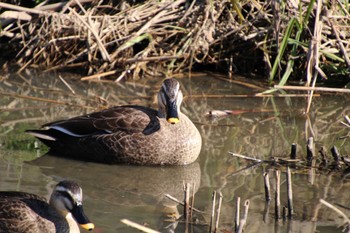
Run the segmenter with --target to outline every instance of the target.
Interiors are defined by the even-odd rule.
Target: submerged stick
[[[288,218],[291,219],[292,219],[293,213],[293,198],[292,185],[292,181],[290,167],[287,167],[287,189],[288,205]]]
[[[166,197],[175,202],[183,206],[185,206],[185,204],[181,201],[177,199],[169,194],[165,194],[165,198]],[[204,212],[195,208],[191,208],[194,209],[192,210],[199,213],[203,213]]]
[[[296,159],[297,145],[296,143],[293,143],[291,147],[291,153],[290,157],[292,160]]]
[[[192,200],[190,208],[190,216],[192,220],[193,214],[194,205],[195,195],[195,186],[196,188],[195,183],[193,183],[192,194]]]
[[[275,199],[275,220],[281,219],[280,218],[280,171],[278,170],[275,171],[276,180],[276,184]]]
[[[284,206],[283,205],[282,212],[282,218],[284,222],[287,218],[288,212],[288,207]]]
[[[235,222],[235,232],[237,232],[239,228],[240,222],[240,197],[237,197],[236,204]]]
[[[348,127],[350,126],[350,118],[346,115],[345,114],[344,119],[347,123]]]
[[[338,213],[338,214],[344,218],[344,221],[348,223],[349,224],[350,224],[350,220],[347,216],[346,214],[336,207],[330,203],[324,200],[325,199],[320,199],[320,203],[330,208],[334,211]]]
[[[259,163],[253,163],[251,164],[250,164],[243,168],[232,173],[231,175],[232,177],[240,174],[246,172],[246,171],[255,167],[261,164]]]
[[[269,201],[265,203],[264,212],[263,221],[266,223],[268,223],[269,218],[270,206],[270,201]]]
[[[210,223],[209,229],[209,233],[213,233],[212,232],[213,223],[215,215],[216,197],[216,191],[214,191],[212,195],[212,209]]]
[[[310,162],[314,157],[314,148],[313,137],[309,137],[307,143],[307,161]]]
[[[188,223],[190,210],[189,211],[190,207],[189,201],[190,197],[190,184],[188,183],[187,182],[184,186],[184,205],[185,203],[184,210],[184,217],[186,221],[186,223]]]
[[[322,163],[325,165],[329,164],[328,163],[327,154],[326,150],[324,146],[322,146],[319,151],[320,154],[322,159]]]
[[[311,182],[309,183],[313,185],[315,181],[315,177],[316,171],[315,166],[316,168],[316,160],[313,160],[307,165],[311,168],[308,171],[308,181]]]
[[[266,202],[269,202],[271,200],[270,189],[269,174],[268,172],[264,172],[263,177],[264,175],[264,180],[265,194],[265,198]]]
[[[245,209],[244,210],[243,218],[240,220],[239,227],[237,233],[241,233],[243,232],[243,228],[245,225],[248,217],[248,213],[250,202],[249,200],[246,200],[244,204]]]
[[[221,192],[219,192],[219,197],[218,206],[216,214],[216,219],[214,233],[217,233],[219,228],[219,224],[220,214],[222,202],[223,196]]]
[[[334,146],[331,148],[331,152],[333,157],[336,164],[339,165],[340,157],[340,155],[336,146]]]
[[[295,143],[293,143],[291,147],[291,151],[290,158],[292,160],[296,160],[297,154],[297,144]],[[290,165],[292,168],[296,168],[296,167],[295,163],[294,163]]]
[[[331,149],[332,156],[334,160],[334,168],[336,169],[340,169],[341,165],[340,164],[340,157],[341,157],[336,146],[333,146]]]

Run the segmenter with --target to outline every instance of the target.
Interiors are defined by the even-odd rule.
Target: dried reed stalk
[[[220,232],[219,231],[219,222],[220,218],[221,208],[223,197],[222,193],[220,192],[219,191],[219,196],[218,205],[216,213],[216,217],[215,224],[214,233]]]
[[[312,1],[293,1],[284,3],[282,18],[281,6],[275,1],[245,1],[235,4],[231,0],[209,1],[163,0],[150,0],[135,4],[131,1],[112,1],[73,0],[54,4],[42,5],[32,8],[26,8],[0,2],[0,23],[2,27],[0,37],[4,42],[0,47],[5,54],[22,67],[43,67],[47,69],[60,69],[79,68],[80,72],[84,71],[87,75],[106,74],[120,80],[127,77],[138,78],[144,75],[161,75],[190,70],[194,64],[214,64],[221,70],[233,73],[237,68],[239,72],[267,73],[272,80],[281,75],[284,69],[287,77],[292,74],[298,77],[307,77],[309,86],[313,86],[318,73],[325,78],[330,71],[324,70],[330,63],[337,67],[349,68],[350,35],[349,31],[350,17],[346,4],[342,1],[333,1],[323,7],[321,13],[321,1],[317,0],[317,5]],[[308,13],[307,20],[299,14]],[[298,66],[294,65],[294,60],[298,60]],[[310,50],[305,46],[309,42]],[[308,67],[307,76],[304,67]],[[309,50],[309,57],[304,53]],[[113,70],[117,73],[106,73]],[[287,42],[294,46],[286,46]],[[274,32],[270,33],[272,27]]]
[[[239,227],[237,231],[237,233],[242,233],[243,231],[243,229],[247,221],[248,217],[248,213],[250,202],[251,201],[247,200],[244,203],[244,213],[242,219],[240,221]]]
[[[280,209],[280,173],[282,173],[278,170],[275,171],[276,182],[275,199],[275,220],[277,221],[279,220],[281,216]]]
[[[288,206],[288,218],[291,219],[292,219],[294,211],[293,204],[293,199],[292,184],[291,171],[289,165],[287,168],[287,190]]]
[[[269,173],[270,172],[264,172],[263,176],[264,178],[265,195],[265,199],[267,203],[268,202],[271,200],[270,189]]]
[[[217,193],[215,190],[212,195],[212,208],[210,222],[209,229],[209,233],[211,233],[214,231],[212,230],[213,228],[215,216],[216,201],[216,197]]]
[[[236,202],[236,209],[234,223],[235,221],[235,232],[237,232],[239,228],[240,222],[240,197],[237,197]]]

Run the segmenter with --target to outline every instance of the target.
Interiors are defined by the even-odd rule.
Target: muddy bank
[[[287,81],[291,76],[306,80],[308,84],[319,77],[323,79],[335,78],[345,84],[348,80],[350,63],[348,56],[350,48],[349,16],[348,5],[337,2],[322,5],[322,1],[287,2],[279,5],[278,1],[253,1],[241,2],[225,0],[215,1],[188,1],[184,0],[170,1],[103,1],[83,0],[78,3],[74,1],[42,4],[32,8],[16,6],[9,1],[0,4],[1,20],[0,48],[2,52],[2,66],[15,63],[22,69],[29,67],[38,67],[48,70],[70,70],[82,72],[88,75],[95,75],[117,79],[128,77],[138,78],[144,75],[161,75],[181,72],[193,69],[214,69],[226,73],[236,73],[266,77],[271,82],[278,80]]]

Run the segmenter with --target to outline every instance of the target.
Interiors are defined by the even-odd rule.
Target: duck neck
[[[60,209],[60,205],[57,201],[54,194],[52,194],[49,203],[61,217],[64,217],[69,227],[69,233],[80,233],[80,229],[77,223],[70,212],[66,211],[62,206]]]
[[[71,213],[68,213],[65,217],[66,221],[67,220],[69,227],[69,233],[80,233],[80,231],[79,227],[77,223],[73,217]]]

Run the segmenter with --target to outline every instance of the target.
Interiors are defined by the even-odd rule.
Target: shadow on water
[[[172,232],[171,228],[163,228],[169,223],[162,220],[167,214],[176,215],[183,209],[163,197],[167,193],[182,200],[184,182],[196,183],[195,208],[205,211],[199,222],[209,223],[211,210],[211,195],[214,190],[220,191],[224,196],[220,220],[220,230],[232,231],[236,197],[241,197],[242,201],[249,199],[251,203],[246,228],[246,232],[341,232],[343,220],[331,210],[319,204],[320,197],[336,205],[350,217],[348,192],[349,180],[342,172],[320,172],[316,169],[311,179],[309,170],[292,170],[295,216],[293,221],[274,221],[274,207],[272,202],[268,213],[264,212],[265,208],[263,179],[262,175],[267,166],[258,166],[242,170],[251,164],[244,160],[232,157],[227,152],[233,152],[267,160],[270,156],[289,157],[291,143],[298,143],[297,157],[305,158],[306,154],[305,150],[307,137],[313,136],[316,143],[316,150],[323,146],[328,150],[336,144],[341,154],[349,154],[350,146],[347,139],[339,140],[339,136],[346,136],[350,131],[340,123],[344,114],[349,114],[348,96],[332,95],[324,94],[314,100],[311,112],[307,118],[303,113],[306,105],[305,97],[254,97],[250,95],[261,90],[246,87],[204,75],[180,80],[185,98],[182,109],[195,123],[199,129],[203,139],[202,151],[196,163],[185,167],[144,167],[120,165],[107,165],[71,160],[45,155],[45,147],[39,143],[40,152],[33,149],[35,139],[23,133],[27,129],[37,128],[44,123],[87,113],[109,106],[124,104],[134,104],[156,107],[155,96],[162,80],[142,80],[136,83],[96,83],[74,82],[79,77],[63,76],[69,84],[69,88],[55,75],[41,74],[32,79],[33,73],[25,76],[11,76],[3,79],[0,83],[0,184],[1,190],[20,190],[48,196],[56,182],[62,178],[77,180],[83,186],[85,211],[97,226],[97,232],[138,232],[121,224],[119,219],[126,218],[139,223],[144,223],[163,232]],[[209,111],[226,109],[235,111],[233,115],[223,118],[208,118],[204,115]],[[282,167],[281,204],[286,205],[285,173]],[[208,226],[196,226],[189,232],[208,232]],[[183,225],[177,224],[175,232],[184,232]],[[274,191],[274,179],[271,177],[271,185]],[[29,161],[41,157],[28,163],[23,161]]]

